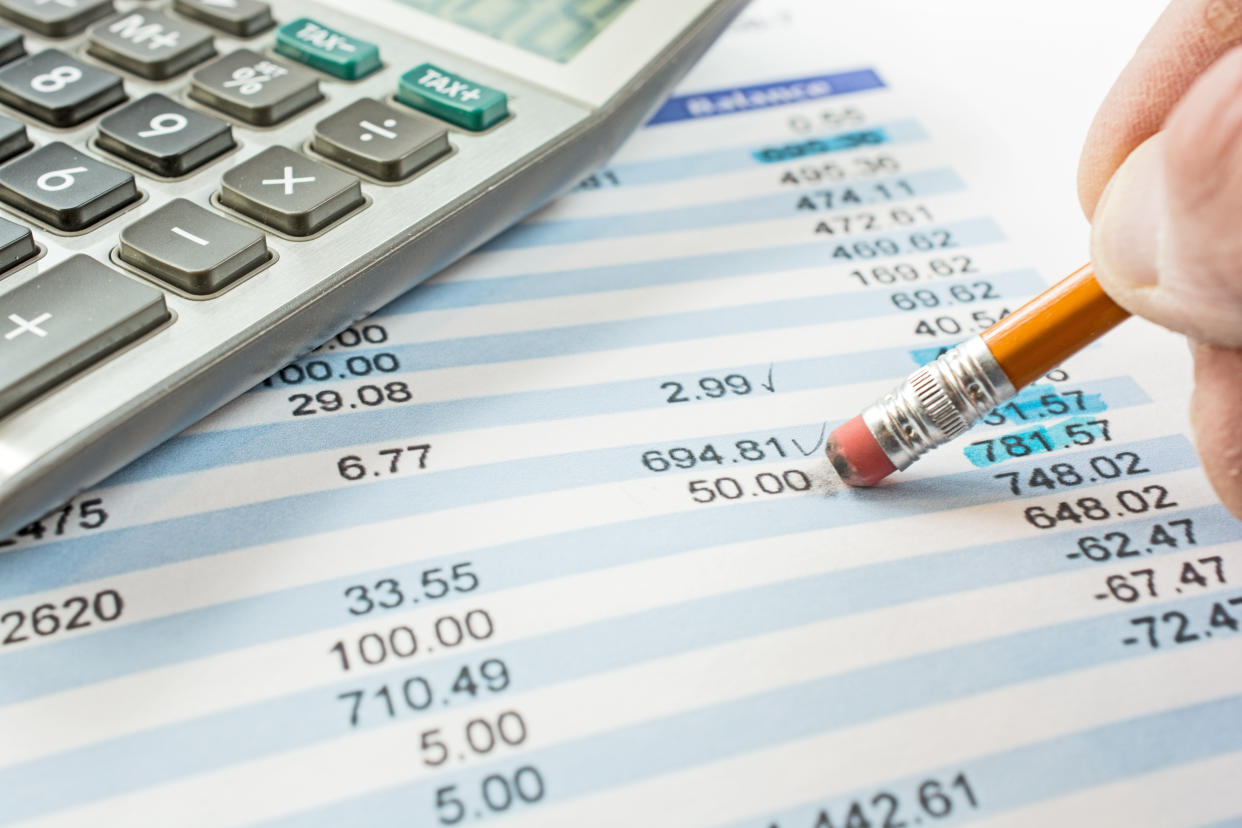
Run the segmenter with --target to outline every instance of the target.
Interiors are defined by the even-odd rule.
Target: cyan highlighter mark
[[[1055,451],[1062,449],[1111,442],[1112,438],[1109,420],[1082,414],[1049,427],[1040,426],[992,438],[987,438],[970,443],[964,450],[965,455],[975,467],[987,467],[1007,461]]]
[[[1080,447],[1112,441],[1108,420],[1092,416],[1108,410],[1100,394],[1089,394],[1077,389],[1057,388],[1047,383],[1029,386],[1018,393],[1013,399],[986,415],[981,422],[992,426],[1027,425],[1026,429],[993,437],[987,437],[971,442],[964,450],[965,456],[977,467],[985,467],[1006,461],[1054,451],[1069,447]],[[1068,419],[1047,427],[1036,423],[1066,415],[1075,415]]]
[[[1025,387],[1012,399],[996,409],[982,420],[985,424],[1000,425],[1011,423],[1031,422],[1069,414],[1099,413],[1107,409],[1099,394],[1089,394],[1073,389],[1058,389],[1050,384],[1038,384]]]
[[[817,137],[765,147],[753,153],[754,158],[762,163],[784,163],[797,160],[811,156],[854,149],[858,147],[879,145],[888,143],[890,139],[888,133],[882,128],[858,130],[826,137]]]
[[[751,168],[756,163],[755,145],[722,147],[720,148],[701,148],[696,151],[670,156],[626,161],[623,155],[608,164],[607,169],[626,187],[682,181]],[[928,141],[929,137],[923,126],[912,119],[898,119],[872,125],[870,129],[881,129],[886,137],[885,146],[889,148]],[[813,136],[807,135],[801,140],[810,140]],[[834,132],[822,137],[840,134]]]

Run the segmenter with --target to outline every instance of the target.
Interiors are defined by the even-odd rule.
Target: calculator
[[[44,514],[511,225],[597,167],[646,116],[743,6],[745,0],[317,0],[0,0],[0,536]]]

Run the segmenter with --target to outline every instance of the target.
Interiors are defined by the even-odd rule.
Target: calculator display
[[[598,34],[605,29],[632,0],[398,0],[403,4],[437,16],[555,61],[567,62]]]

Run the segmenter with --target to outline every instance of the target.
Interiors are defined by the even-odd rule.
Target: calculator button
[[[316,125],[311,145],[316,152],[381,180],[395,181],[404,178],[450,151],[447,131],[436,122],[397,111],[373,99],[360,99]]]
[[[273,22],[270,6],[257,0],[175,0],[173,6],[175,11],[226,32],[241,37],[249,37],[272,26]]]
[[[0,15],[45,36],[62,37],[79,33],[91,23],[113,12],[112,0],[0,0]]]
[[[191,97],[248,123],[263,126],[274,124],[311,105],[322,97],[315,76],[305,70],[276,63],[251,50],[238,50],[197,70],[192,74]]]
[[[59,50],[49,49],[0,68],[0,101],[55,126],[70,126],[81,122],[125,99],[123,84],[119,76],[81,62]]]
[[[32,144],[29,138],[24,124],[14,119],[0,115],[0,163],[30,148]]]
[[[474,131],[485,129],[508,117],[507,96],[503,92],[474,82],[429,63],[424,63],[400,76],[397,98],[401,102],[460,127]]]
[[[120,235],[119,255],[121,259],[189,293],[201,295],[218,291],[265,262],[268,254],[264,235],[253,228],[228,220],[185,199],[176,199],[125,228]]]
[[[235,143],[230,125],[221,120],[188,108],[161,94],[153,93],[101,119],[99,126],[98,146],[159,175],[173,177],[185,174],[232,148]]]
[[[25,55],[25,49],[22,35],[17,31],[8,27],[0,26],[0,64],[8,63]]]
[[[158,12],[143,10],[135,10],[125,16],[98,24],[89,31],[87,51],[92,55],[143,77],[156,80],[169,78],[214,55],[215,50],[211,33],[198,25],[173,19]]]
[[[312,234],[363,203],[359,181],[354,177],[313,161],[284,147],[270,147],[249,160],[225,173],[222,178],[221,201],[224,205],[290,235],[301,236]]]
[[[275,51],[311,67],[345,80],[356,80],[378,69],[381,64],[378,47],[372,43],[349,35],[307,18],[303,17],[281,26],[276,32]]]
[[[89,226],[138,198],[138,194],[132,174],[101,162],[61,142],[52,142],[0,167],[0,200],[34,216],[61,230],[75,231]]]
[[[0,219],[0,276],[16,265],[38,254],[38,248],[34,243],[31,231],[27,228],[8,220]]]
[[[162,291],[109,269],[85,255],[76,255],[12,290],[0,294],[0,417],[27,401],[158,326],[169,317]]]

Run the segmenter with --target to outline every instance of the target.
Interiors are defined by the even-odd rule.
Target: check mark
[[[815,443],[809,450],[804,448],[795,437],[790,439],[804,456],[809,456],[818,451],[823,444],[826,435],[827,423],[825,423],[821,426],[821,430]]]

